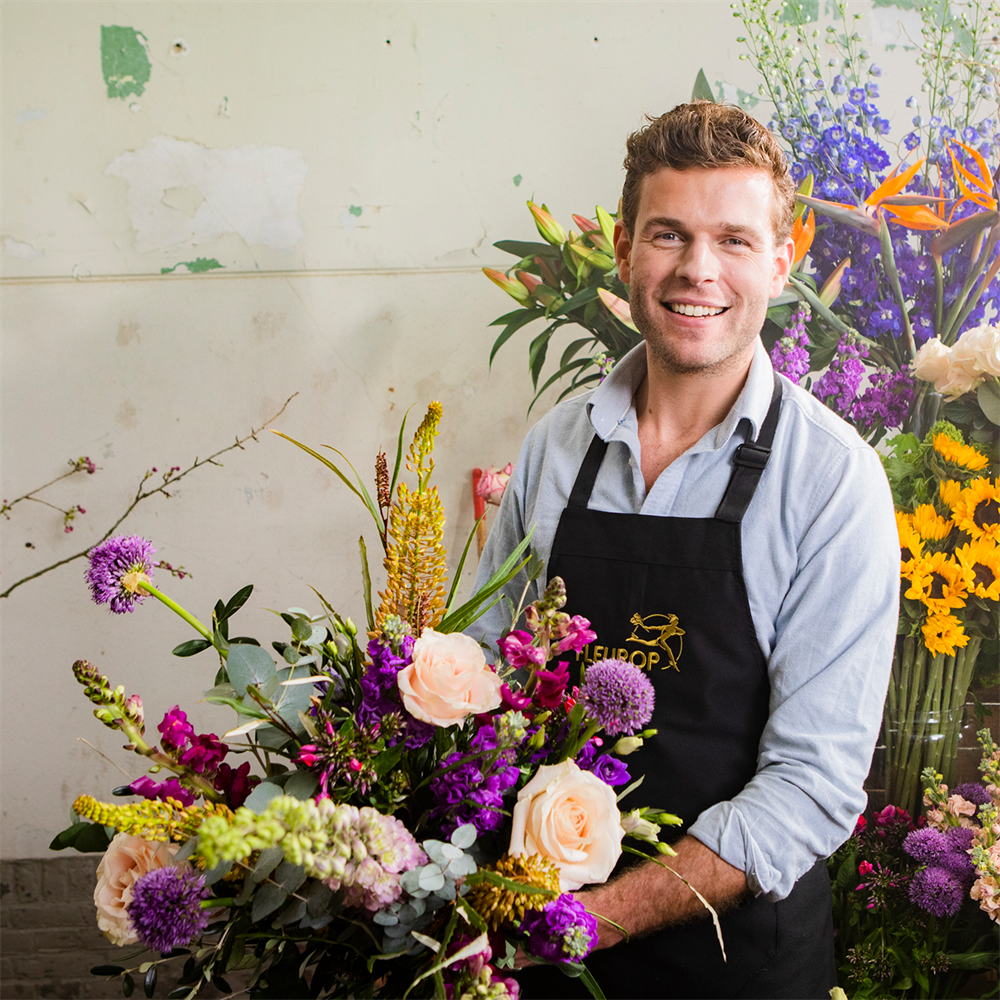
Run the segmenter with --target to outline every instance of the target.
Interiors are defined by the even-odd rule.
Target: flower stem
[[[201,622],[173,600],[161,592],[151,584],[145,581],[140,581],[138,585],[142,590],[159,600],[191,625],[209,642],[213,641],[213,635]]]

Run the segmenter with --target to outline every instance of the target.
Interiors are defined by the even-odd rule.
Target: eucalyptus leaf
[[[477,829],[475,824],[467,823],[458,827],[451,835],[450,840],[452,844],[464,850],[469,848],[475,843],[477,836]]]
[[[276,869],[273,876],[274,880],[288,893],[292,893],[299,889],[307,877],[303,866],[293,864],[285,859]]]
[[[244,802],[244,806],[253,812],[259,814],[265,810],[269,802],[283,794],[282,788],[269,780],[265,780],[256,786]]]
[[[284,853],[280,847],[271,847],[261,851],[257,862],[251,875],[253,882],[257,883],[261,882],[271,874],[284,859]]]
[[[276,668],[271,656],[262,647],[247,645],[238,645],[230,648],[227,663],[227,670],[230,682],[238,694],[242,695],[250,684],[261,685],[268,679],[275,676]]]
[[[312,797],[318,789],[319,783],[316,776],[307,771],[301,770],[295,770],[284,784],[284,793],[299,800],[304,801]]]
[[[995,383],[986,382],[981,383],[977,390],[977,400],[984,414],[991,423],[1000,425],[1000,392]]]
[[[227,875],[232,868],[234,862],[230,861],[224,861],[204,873],[204,880],[206,885],[212,885],[219,881]]]
[[[254,897],[251,912],[251,918],[254,924],[276,910],[282,905],[287,897],[287,893],[279,886],[272,883],[267,883],[260,888]]]

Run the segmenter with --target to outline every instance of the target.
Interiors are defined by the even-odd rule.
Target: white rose
[[[500,707],[502,682],[495,672],[488,666],[482,649],[476,641],[461,633],[440,634],[427,627],[413,645],[411,664],[397,673],[397,684],[406,710],[417,719],[441,727],[446,727],[462,721],[469,715],[482,713]]]
[[[541,854],[554,862],[560,870],[560,885],[563,891],[575,890],[586,884],[603,883],[611,874],[621,854],[621,842],[624,832],[614,790],[593,774],[583,770],[571,759],[555,765],[543,765],[519,793],[513,812],[509,854],[514,855]]]
[[[1000,324],[994,325],[983,324],[965,332],[954,347],[953,353],[967,371],[973,371],[981,375],[1000,376]]]
[[[114,945],[123,946],[137,943],[138,939],[127,912],[128,907],[131,902],[135,883],[148,872],[174,864],[173,858],[181,845],[148,841],[138,836],[118,832],[110,843],[97,869],[97,883],[94,893],[99,928]],[[188,867],[187,862],[179,862],[178,867]]]
[[[912,365],[913,374],[916,378],[930,382],[935,382],[949,373],[951,349],[945,346],[938,337],[929,339],[917,352]]]
[[[983,380],[983,376],[973,368],[964,360],[955,356],[953,351],[952,361],[947,373],[935,383],[935,390],[949,399],[954,399],[973,389]]]

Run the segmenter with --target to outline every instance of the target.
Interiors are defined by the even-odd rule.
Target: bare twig
[[[221,449],[204,459],[196,458],[188,468],[182,471],[177,467],[173,467],[167,472],[162,474],[162,484],[146,490],[147,480],[157,471],[155,468],[144,475],[137,488],[135,495],[124,511],[98,541],[93,544],[98,544],[111,536],[131,513],[139,503],[157,494],[170,498],[167,486],[172,487],[185,476],[205,465],[222,465],[216,460],[222,455],[237,448],[243,451],[243,445],[250,440],[258,440],[255,436],[279,418],[291,401],[299,393],[293,393],[270,419],[242,438],[237,437],[233,444]],[[0,594],[0,599],[6,598],[18,587],[72,561],[85,557],[94,545],[89,545],[84,550],[56,562],[17,581]],[[75,469],[63,475],[71,475]]]

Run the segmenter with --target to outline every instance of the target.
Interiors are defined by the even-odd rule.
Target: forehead
[[[749,228],[773,235],[775,223],[775,193],[772,178],[767,171],[749,167],[729,166],[714,168],[694,167],[682,171],[664,167],[642,178],[635,227],[640,231],[644,222],[659,218],[675,219],[692,226],[733,227]]]

